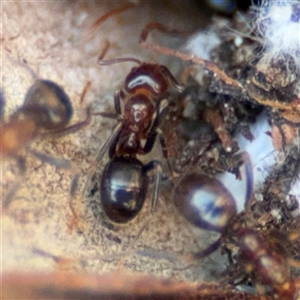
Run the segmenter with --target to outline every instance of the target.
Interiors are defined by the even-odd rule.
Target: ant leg
[[[36,255],[45,257],[46,258],[50,258],[57,264],[58,270],[59,271],[64,271],[71,270],[74,266],[76,264],[76,260],[74,259],[69,258],[55,255],[51,253],[39,248],[33,247],[32,249],[32,253]]]
[[[115,144],[115,141],[119,134],[122,128],[123,124],[122,120],[121,122],[120,120],[117,125],[113,128],[113,130],[111,134],[102,147],[95,160],[92,165],[88,168],[88,172],[87,179],[83,192],[83,195],[85,195],[88,185],[89,184],[93,174],[95,171],[97,166],[100,162],[105,154],[111,146]]]
[[[245,171],[246,188],[245,199],[245,206],[246,210],[249,209],[252,202],[251,200],[253,197],[253,186],[254,182],[253,175],[253,168],[249,154],[247,152],[243,152],[242,155],[242,159],[244,163]]]
[[[218,239],[205,249],[202,251],[194,254],[193,257],[195,260],[199,260],[204,258],[216,251],[221,245],[221,238]]]
[[[183,84],[179,83],[169,70],[169,69],[163,66],[161,66],[161,69],[164,75],[179,92],[183,92],[183,91],[185,87]]]
[[[161,128],[157,128],[156,130],[158,133],[160,143],[164,159],[168,162],[167,163],[170,175],[173,176],[173,173],[171,165],[169,160],[168,151],[165,138],[164,139],[163,132],[159,129]]]
[[[142,63],[141,61],[135,58],[130,57],[118,58],[106,60],[104,60],[104,58],[108,51],[110,46],[110,42],[108,41],[106,41],[106,43],[99,57],[98,58],[97,63],[101,66],[105,66],[117,63],[124,62],[133,62],[138,64],[141,65]]]
[[[39,135],[42,137],[50,136],[60,137],[65,136],[69,134],[74,133],[80,130],[89,124],[91,120],[91,107],[89,106],[86,110],[86,116],[85,120],[82,121],[72,125],[68,127],[63,128],[58,130],[52,131],[48,133],[43,133]]]
[[[116,143],[118,137],[120,133],[123,126],[123,118],[122,114],[120,101],[123,94],[121,90],[117,89],[115,92],[114,98],[115,114],[105,113],[100,112],[98,113],[93,113],[93,115],[102,115],[100,116],[116,119],[118,119],[118,123],[113,129],[111,134],[102,147],[95,160],[92,165],[88,169],[87,178],[86,182],[84,186],[82,195],[85,196],[88,186],[91,180],[92,176],[95,172],[97,166],[100,162],[107,151],[109,151],[109,156],[111,157],[115,151]],[[74,196],[76,192],[78,183],[75,180],[71,188],[71,197],[75,197]],[[78,182],[78,177],[77,180]]]
[[[74,175],[71,185],[70,192],[69,207],[71,211],[72,215],[72,220],[68,226],[70,229],[71,232],[73,228],[78,222],[78,216],[73,206],[72,201],[74,195],[77,188],[80,171],[78,167],[70,161],[68,160],[57,158],[52,157],[41,153],[34,150],[26,146],[26,150],[31,154],[36,157],[43,162],[45,162],[59,169],[63,169],[70,170]]]
[[[144,167],[148,174],[148,178],[150,176],[149,173],[150,172],[154,172],[155,179],[154,184],[153,193],[152,191],[151,206],[150,213],[152,213],[154,212],[157,205],[157,201],[159,193],[159,189],[161,181],[162,175],[162,166],[160,162],[155,160],[154,160],[150,162]]]
[[[117,115],[122,115],[121,106],[121,98],[124,98],[124,92],[122,90],[118,89],[115,92],[114,97],[114,101],[115,111]]]
[[[18,157],[17,160],[18,167],[20,171],[20,172],[16,180],[13,185],[9,190],[9,191],[2,201],[2,209],[7,209],[12,201],[16,193],[20,187],[21,185],[21,181],[24,175],[26,170],[26,166],[25,161],[23,157]]]
[[[105,154],[108,150],[110,146],[114,143],[114,141],[118,136],[123,125],[123,121],[119,121],[117,125],[114,127],[112,132],[110,136],[106,141],[102,147],[96,158],[95,162],[89,168],[90,170],[93,166],[93,170],[94,168],[102,159]]]
[[[163,113],[164,111],[167,107],[169,103],[168,102],[165,98],[164,100],[163,99],[159,104],[158,111],[157,109],[157,114],[148,135],[149,136],[145,144],[141,153],[139,154],[145,154],[149,153],[152,149],[154,145],[157,135],[159,133],[157,130],[163,116]]]
[[[80,100],[80,104],[82,104],[86,95],[87,92],[91,85],[91,81],[88,81],[85,85],[85,86],[81,94]]]
[[[68,134],[76,132],[80,130],[89,124],[91,120],[91,106],[88,106],[86,109],[86,117],[84,121],[80,122],[79,122],[68,127],[64,127],[64,128],[49,132],[49,134],[47,133],[41,135],[41,136],[46,135],[44,136],[51,135],[55,135],[56,137],[68,135]],[[85,85],[80,97],[80,103],[82,103],[87,92],[91,85],[91,83],[89,80]]]
[[[79,170],[77,166],[70,161],[65,159],[57,158],[52,157],[39,152],[27,146],[26,149],[28,152],[40,160],[59,169],[68,169],[72,171],[77,173]]]
[[[127,57],[111,59],[106,60],[102,59],[103,55],[102,52],[98,59],[97,63],[101,66],[105,66],[122,62],[133,62],[138,64],[141,65],[142,63],[139,59],[131,57]],[[107,53],[107,50],[106,51]]]
[[[95,160],[92,164],[88,169],[87,173],[87,177],[82,193],[83,197],[85,197],[86,193],[86,192],[91,181],[91,179],[96,170],[97,165],[99,164],[105,154],[111,146],[115,144],[115,140],[116,140],[121,130],[123,125],[123,121],[119,121],[115,127],[114,127],[112,132],[110,136],[106,141],[102,147]],[[70,194],[71,199],[75,198],[76,190],[77,192],[78,182],[79,177],[75,177],[71,185]],[[71,226],[71,230],[75,223],[77,225],[79,219],[78,215],[75,211],[75,209],[71,203],[71,209],[74,216],[74,223],[73,220]],[[71,202],[72,204],[72,199]]]
[[[168,103],[167,101],[162,100],[159,105],[158,113],[155,120],[154,121],[150,133],[149,131],[149,136],[143,148],[142,153],[144,154],[149,153],[152,149],[154,145],[157,135],[159,136],[159,139],[163,155],[167,162],[169,171],[172,177],[172,170],[171,165],[168,158],[168,150],[166,144],[165,137],[164,139],[163,133],[159,127],[158,127],[161,121],[163,110],[167,107]]]

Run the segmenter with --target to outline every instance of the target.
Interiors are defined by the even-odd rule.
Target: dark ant
[[[35,79],[34,84],[27,91],[23,105],[16,110],[9,118],[7,122],[3,122],[3,116],[1,116],[0,129],[1,133],[0,146],[1,155],[16,159],[20,170],[20,178],[24,175],[26,168],[24,159],[21,153],[23,149],[43,161],[59,168],[72,169],[77,169],[68,161],[47,156],[34,150],[29,146],[32,141],[39,137],[54,136],[60,136],[69,134],[78,131],[90,122],[90,108],[87,109],[87,116],[85,120],[69,126],[67,126],[72,117],[73,111],[69,97],[60,86],[52,81],[48,80],[39,79],[29,66],[12,60],[13,63],[19,64],[26,68]],[[7,208],[19,186],[19,179],[12,188],[2,202],[3,208]],[[82,99],[87,90],[90,83],[88,83],[85,88],[82,95]],[[4,103],[4,98],[2,95],[2,103],[1,111],[3,111]]]
[[[165,141],[159,128],[163,112],[168,103],[167,99],[169,87],[172,86],[179,91],[182,91],[182,87],[177,81],[168,69],[164,66],[156,64],[144,63],[137,59],[128,57],[109,60],[102,60],[109,46],[108,44],[98,60],[98,65],[109,65],[122,62],[133,62],[140,65],[132,69],[125,79],[124,84],[124,90],[116,89],[114,99],[115,113],[93,113],[93,115],[99,115],[110,118],[117,119],[118,123],[113,130],[111,135],[101,149],[95,161],[94,166],[98,164],[108,150],[110,160],[107,164],[103,172],[101,182],[101,201],[103,209],[107,217],[112,221],[118,223],[125,223],[131,220],[139,213],[143,206],[145,200],[150,173],[154,170],[154,186],[151,205],[151,212],[155,209],[158,194],[158,191],[161,179],[161,164],[157,161],[152,161],[145,165],[135,157],[138,155],[145,155],[151,151],[158,135],[164,156],[167,160],[167,153],[165,145]],[[124,111],[121,110],[121,99],[124,103]]]
[[[193,255],[194,259],[201,259],[211,254],[221,246],[223,235],[231,225],[237,213],[236,201],[234,197],[224,185],[220,181],[213,177],[209,176],[202,172],[192,170],[180,177],[173,191],[173,202],[178,211],[188,222],[197,227],[205,230],[218,232],[222,235],[214,242],[205,249]],[[245,206],[250,200],[252,195],[253,177],[251,164],[247,153],[246,152],[242,154],[242,159],[245,165],[245,179],[246,183]]]
[[[289,256],[287,245],[300,238],[299,232],[285,232],[273,229],[268,231],[263,231],[259,232],[250,228],[240,228],[235,232],[231,231],[229,236],[227,237],[234,245],[238,247],[238,251],[233,258],[230,250],[225,248],[229,257],[230,264],[226,271],[227,278],[224,280],[236,286],[250,283],[255,287],[259,294],[267,295],[272,290],[272,295],[276,294],[281,299],[293,299],[299,290],[297,287],[300,277],[294,279],[291,273],[291,266],[299,268],[299,262]],[[233,264],[235,260],[237,263]]]

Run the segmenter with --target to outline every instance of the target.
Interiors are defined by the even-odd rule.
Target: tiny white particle
[[[240,47],[243,42],[243,38],[239,36],[234,39],[234,43],[236,47]]]

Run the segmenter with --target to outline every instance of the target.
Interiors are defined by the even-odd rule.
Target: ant
[[[87,116],[85,120],[69,126],[67,126],[71,119],[73,114],[72,103],[62,87],[50,80],[39,79],[29,66],[20,62],[16,62],[11,59],[13,63],[19,64],[27,69],[34,78],[35,82],[27,91],[23,105],[16,110],[9,118],[6,123],[3,119],[4,99],[3,92],[1,95],[1,112],[0,129],[1,133],[0,146],[0,153],[5,157],[16,159],[20,172],[19,178],[23,176],[26,170],[25,160],[20,152],[24,149],[42,161],[60,168],[66,168],[64,169],[76,168],[73,164],[68,161],[47,156],[34,150],[29,146],[32,141],[39,137],[68,135],[79,130],[85,126],[90,122],[90,108],[86,109]],[[20,178],[7,194],[2,204],[3,208],[7,208],[12,200],[19,186]],[[90,84],[91,83],[87,83],[82,94],[81,102],[83,98]]]
[[[161,177],[161,163],[157,161],[151,161],[145,165],[138,159],[136,155],[145,155],[152,150],[158,136],[162,148],[163,156],[167,159],[166,143],[159,127],[164,111],[168,104],[168,90],[172,86],[181,93],[182,87],[168,69],[162,65],[145,63],[135,58],[128,57],[105,60],[103,58],[110,44],[107,45],[98,59],[98,65],[105,66],[123,62],[132,62],[139,65],[131,70],[124,80],[124,89],[116,89],[114,96],[115,113],[92,113],[96,115],[116,119],[118,122],[108,139],[102,147],[93,165],[97,166],[107,151],[110,159],[102,174],[100,191],[102,207],[109,220],[118,223],[125,223],[133,219],[141,210],[145,200],[150,174],[154,173],[154,185],[151,203],[151,212],[155,209]],[[122,113],[120,101],[124,101],[124,108]]]
[[[225,248],[229,257],[230,264],[226,271],[228,282],[236,286],[250,283],[255,286],[259,294],[266,295],[271,289],[272,295],[276,294],[281,299],[296,299],[295,295],[300,292],[299,287],[300,277],[293,278],[291,271],[292,266],[299,269],[299,262],[291,257],[288,252],[288,245],[294,241],[299,240],[299,232],[285,232],[274,229],[260,232],[250,228],[240,228],[235,233],[230,231],[230,239],[234,245],[238,247],[238,251],[234,256],[234,261],[230,248]]]
[[[222,235],[219,238],[205,249],[193,255],[194,259],[201,259],[211,254],[221,246],[224,233],[230,228],[234,219],[237,215],[237,210],[235,197],[230,192],[219,180],[204,173],[199,170],[190,170],[187,174],[183,174],[176,182],[172,197],[173,202],[179,213],[183,217],[191,224],[198,228],[219,233]],[[252,196],[253,176],[251,163],[247,153],[245,152],[240,156],[245,166],[245,179],[246,183],[245,202],[245,206],[249,202]]]

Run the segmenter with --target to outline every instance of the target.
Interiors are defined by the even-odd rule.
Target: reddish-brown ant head
[[[154,64],[149,64],[145,63],[140,66],[133,68],[125,80],[125,89],[128,93],[132,94],[137,93],[144,91],[149,94],[157,96],[163,95],[167,91],[169,84],[164,71],[165,67],[160,65]]]

